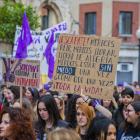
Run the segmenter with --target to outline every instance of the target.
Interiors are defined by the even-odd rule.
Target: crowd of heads
[[[20,98],[20,88],[15,86],[9,86],[11,87],[3,86],[1,87],[2,93],[1,109],[0,120],[1,121],[0,128],[0,140],[10,140],[8,139],[16,140],[52,140],[115,140],[119,140],[122,136],[122,134],[120,138],[120,131],[125,134],[129,136],[129,129],[133,126],[136,132],[140,134],[140,105],[139,84],[134,84],[135,90],[134,92],[130,87],[125,87],[119,82],[118,86],[114,86],[114,93],[112,99],[96,99],[89,96],[84,95],[81,89],[81,95],[75,94],[64,93],[52,91],[50,85],[45,85],[43,89],[39,90],[31,87],[27,88],[23,87],[22,91],[23,93],[22,104]]]

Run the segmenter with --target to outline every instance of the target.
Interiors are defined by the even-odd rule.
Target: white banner
[[[37,31],[31,31],[32,37],[34,41],[35,46],[38,58],[38,60],[40,60],[41,61],[46,48],[51,34],[52,29],[53,30],[55,31],[54,34],[54,40],[55,42],[51,50],[51,51],[55,58],[56,55],[57,47],[59,36],[62,33],[66,33],[67,31],[67,25],[65,21],[61,23],[54,26],[50,28],[39,32]],[[13,53],[13,57],[15,57],[16,52],[18,44],[19,38],[21,33],[21,29],[23,28],[19,27],[16,27],[15,37]],[[30,44],[27,48],[27,55],[28,55],[27,59],[37,60],[34,49],[33,48],[33,44]],[[46,59],[44,56],[44,60],[42,62],[40,68],[41,66],[41,74],[44,75],[48,75],[48,65],[46,61]]]

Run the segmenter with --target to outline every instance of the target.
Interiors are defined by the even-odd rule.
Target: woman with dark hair
[[[59,127],[65,127],[69,128],[70,126],[70,124],[62,120],[60,114],[55,100],[53,96],[51,95],[43,95],[43,97],[42,95],[38,101],[37,108],[38,117],[38,121],[35,122],[35,131],[37,135],[37,138],[40,140],[45,140],[46,136],[45,131],[46,128],[49,131],[51,131]]]
[[[15,101],[16,100],[20,98],[20,88],[15,86],[9,86],[11,87],[7,88],[7,104],[6,102],[4,106],[3,107],[3,108],[8,107],[12,107]]]
[[[37,117],[37,104],[39,97],[39,93],[37,89],[35,88],[29,87],[26,92],[25,95],[29,100],[31,102],[35,115],[36,113],[36,119]]]
[[[114,121],[108,118],[104,117],[95,117],[91,122],[89,127],[87,131],[87,135],[86,140],[116,140],[117,132],[116,125]]]
[[[1,105],[4,106],[4,105],[7,101],[7,86],[6,85],[2,85],[1,87],[2,95],[2,100]]]
[[[8,108],[3,109],[0,117],[0,123],[1,121],[0,128],[0,140],[35,140],[35,136],[32,125],[32,121],[31,121],[29,113],[25,110],[20,108],[6,107]]]
[[[48,90],[45,92],[45,95],[49,94],[53,96],[55,95],[59,95],[54,92],[56,91]]]
[[[129,103],[126,110],[125,110],[127,117],[123,124],[120,127],[119,132],[118,130],[118,135],[117,140],[132,139],[132,140],[135,139],[140,139],[140,101],[136,101]]]

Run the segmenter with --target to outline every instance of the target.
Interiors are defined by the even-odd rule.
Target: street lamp
[[[138,48],[139,46],[139,61],[138,64],[139,62],[138,69],[138,82],[140,85],[140,25],[139,28],[136,32],[136,35],[139,41]]]

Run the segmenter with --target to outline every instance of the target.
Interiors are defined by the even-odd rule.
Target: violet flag
[[[73,34],[77,33],[75,32],[74,30]]]
[[[31,36],[29,24],[28,25],[28,20],[26,16],[26,14],[24,11],[23,22],[22,27],[21,34],[19,38],[19,41],[16,53],[15,58],[20,58],[25,59],[27,56],[27,46],[29,46],[32,42],[33,40]]]
[[[48,77],[51,79],[53,77],[53,73],[54,67],[55,59],[51,51],[52,49],[53,51],[52,47],[54,43],[54,31],[52,31],[52,33],[47,45],[46,50],[45,48],[44,56],[46,57],[47,63],[49,66],[48,73]]]

